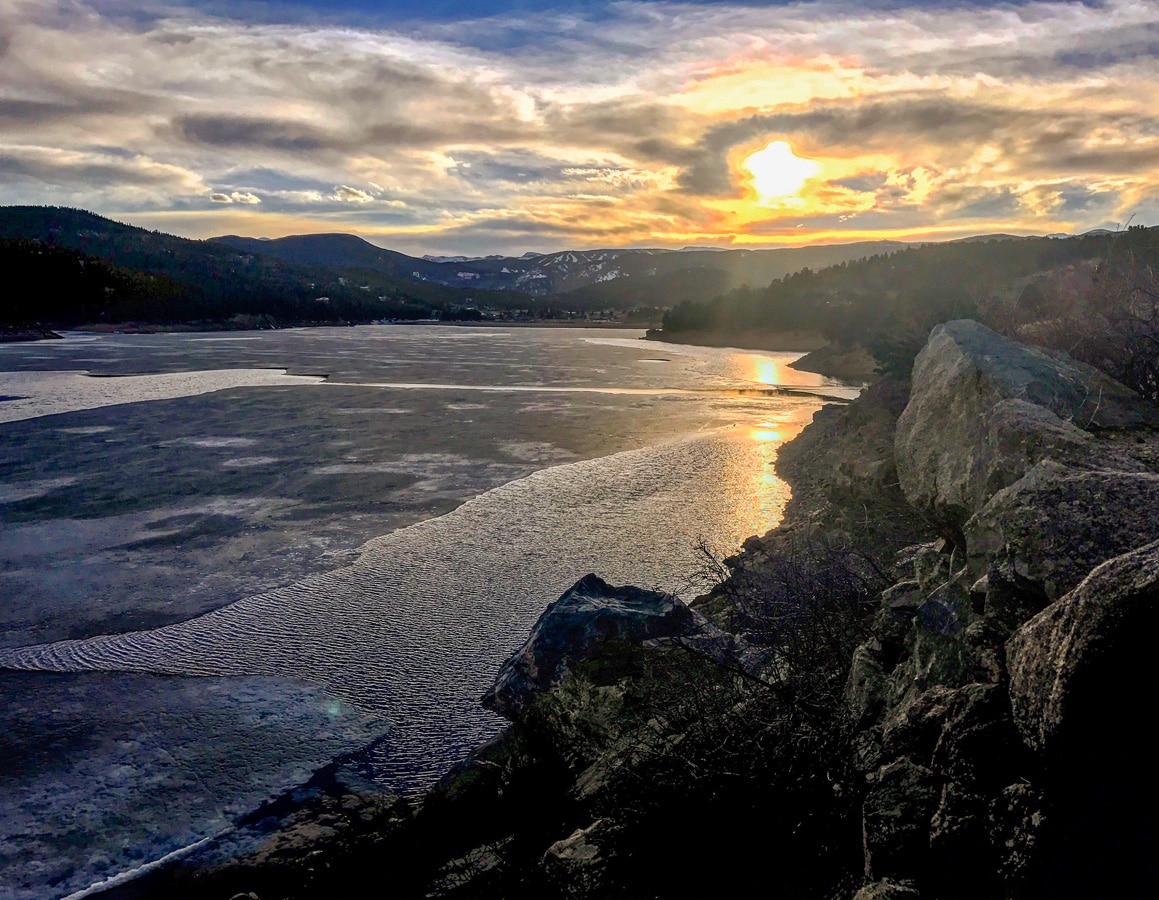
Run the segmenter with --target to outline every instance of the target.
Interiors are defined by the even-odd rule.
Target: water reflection
[[[734,507],[736,511],[735,532],[745,534],[764,534],[779,525],[783,517],[785,506],[791,497],[791,488],[776,474],[775,463],[780,447],[793,438],[811,421],[816,406],[795,404],[786,405],[770,416],[766,409],[761,421],[743,427],[741,437],[752,452],[745,455],[747,466],[744,472],[737,472],[732,485]]]
[[[801,354],[795,353],[760,354],[747,353],[738,355],[737,363],[751,367],[748,373],[740,373],[740,376],[764,385],[776,386],[813,387],[835,384],[833,380],[817,374],[793,369],[790,364],[800,358]]]

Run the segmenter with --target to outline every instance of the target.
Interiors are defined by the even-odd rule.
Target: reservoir
[[[421,789],[504,725],[477,701],[548,603],[585,574],[694,597],[706,587],[701,544],[723,555],[776,524],[789,492],[772,470],[778,446],[798,433],[827,398],[852,399],[858,389],[786,367],[798,354],[680,346],[639,340],[641,332],[568,328],[492,328],[395,325],[217,334],[69,335],[64,340],[0,347],[0,670],[6,700],[0,773],[0,898],[64,897],[204,839],[337,756],[347,754],[365,778],[393,791]]]

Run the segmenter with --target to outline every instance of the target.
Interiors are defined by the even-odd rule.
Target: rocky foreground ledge
[[[398,897],[686,897],[699,893],[869,900],[912,898],[1150,897],[1155,891],[1159,769],[1148,734],[1159,700],[1151,649],[1159,627],[1159,412],[1100,372],[1061,355],[1013,343],[970,320],[937,326],[916,362],[911,385],[882,379],[848,407],[826,407],[777,462],[795,492],[782,525],[721,564],[720,586],[688,607],[673,598],[586,577],[544,613],[524,647],[506,664],[485,701],[512,721],[510,729],[422,798],[372,800],[321,783],[275,826],[260,853],[216,867],[177,865],[131,889],[131,896],[333,897],[375,884]]]

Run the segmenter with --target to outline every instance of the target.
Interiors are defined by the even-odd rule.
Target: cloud
[[[207,4],[0,0],[0,201],[75,203],[133,221],[170,212],[187,234],[212,234],[223,216],[242,216],[259,231],[314,224],[370,234],[427,252],[488,252],[610,243],[745,243],[786,234],[912,230],[1017,225],[1051,231],[1086,227],[1155,207],[1159,154],[1159,5],[1138,0],[1004,4],[863,4],[840,0],[784,5],[622,2],[512,11],[472,20],[326,16],[285,18],[276,5]],[[820,166],[796,200],[762,209],[754,203],[743,164],[746,155],[778,139]]]
[[[147,155],[114,149],[74,149],[49,146],[0,143],[0,184],[10,192],[26,190],[32,193],[48,185],[57,200],[74,200],[82,205],[89,200],[102,197],[132,204],[153,204],[205,194],[206,186],[198,174],[183,167],[159,161]]]
[[[179,140],[225,149],[267,148],[295,153],[306,153],[321,150],[337,142],[321,129],[305,124],[281,119],[205,114],[177,117],[171,125]]]
[[[375,196],[363,190],[345,185],[339,185],[334,188],[333,198],[341,202],[356,203],[361,204],[374,202]]]
[[[210,201],[214,203],[238,203],[248,205],[256,205],[262,202],[260,198],[251,192],[241,191],[234,191],[230,193],[215,192],[210,195]]]

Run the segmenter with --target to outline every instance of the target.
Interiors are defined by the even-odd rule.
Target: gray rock
[[[911,876],[924,868],[929,847],[930,822],[939,800],[939,792],[935,777],[929,769],[902,757],[883,767],[868,777],[869,786],[863,807],[863,833],[866,873],[873,878]]]
[[[954,691],[948,699],[946,715],[929,763],[933,770],[955,782],[961,791],[992,794],[1008,781],[1013,771],[1017,770],[1025,753],[1012,722],[1006,692],[998,685],[974,683]]]
[[[953,689],[938,685],[912,697],[893,711],[883,726],[883,748],[889,759],[904,756],[927,765],[940,773],[965,783],[990,782],[1001,778],[1000,772],[1011,755],[1011,746],[1020,743],[1010,726],[1004,691],[998,686],[980,683],[972,683]]]
[[[945,543],[942,538],[937,541],[909,545],[896,552],[891,568],[891,572],[898,581],[909,580],[915,578],[915,563],[918,556],[929,549],[940,553]]]
[[[913,563],[914,567],[914,575],[922,592],[928,592],[935,589],[948,580],[951,574],[951,560],[949,555],[943,552],[945,541],[939,541],[927,545],[915,555]]]
[[[997,856],[999,874],[1007,882],[1016,884],[1027,880],[1040,856],[1040,846],[1046,819],[1042,812],[1043,800],[1035,788],[1024,782],[1019,782],[1004,789],[992,805],[989,826],[990,843]]]
[[[1074,462],[1090,456],[1088,430],[1159,423],[1159,414],[1130,390],[1102,373],[1063,354],[1017,344],[970,320],[960,320],[936,326],[915,362],[910,401],[898,421],[894,442],[898,477],[906,498],[960,547],[962,526],[995,492],[1017,480],[1038,461],[1049,456]]]
[[[935,860],[934,869],[939,873],[953,873],[953,879],[959,882],[955,887],[960,896],[964,878],[974,881],[979,875],[990,875],[979,870],[990,849],[989,828],[990,797],[952,781],[943,787],[939,804],[931,822],[930,849]],[[981,892],[974,892],[972,896],[982,896]]]
[[[613,829],[607,819],[599,819],[586,828],[577,830],[568,837],[552,844],[545,853],[542,862],[543,869],[549,880],[565,888],[566,896],[578,897],[600,896],[605,878],[607,864],[610,854],[607,845],[614,845]]]
[[[1096,565],[1159,538],[1159,474],[1148,472],[1097,471],[1070,468],[1050,459],[1039,463],[1017,482],[999,492],[964,527],[971,570],[986,571],[994,560],[1009,557],[1018,576],[1040,588],[1050,600],[1057,598],[1075,587]]]
[[[1150,721],[1159,703],[1159,694],[1153,674],[1153,642],[1159,621],[1159,540],[1100,565],[1072,592],[1037,615],[1012,636],[1006,646],[1010,696],[1016,725],[1026,743],[1049,758],[1083,756],[1103,742],[1109,746],[1116,740],[1138,742],[1137,724]]]
[[[601,856],[601,849],[595,841],[595,834],[600,828],[603,823],[602,819],[583,829],[578,829],[568,837],[552,844],[544,854],[553,860],[573,864],[585,864],[593,862]]]
[[[535,695],[560,683],[575,664],[583,660],[600,644],[613,640],[636,644],[659,638],[672,638],[698,631],[704,621],[674,596],[629,586],[612,587],[594,574],[588,574],[545,610],[533,627],[526,643],[503,664],[495,682],[483,697],[483,705],[509,718],[516,718]]]
[[[881,709],[885,695],[885,677],[882,659],[882,647],[878,639],[874,638],[855,648],[846,687],[846,697],[853,720],[860,722],[871,720]]]
[[[1051,603],[1041,585],[1035,584],[1020,576],[1015,569],[1014,560],[1004,554],[991,564],[985,578],[985,592],[983,607],[986,619],[1003,633],[1003,643],[1015,630]]]
[[[659,637],[643,641],[642,646],[649,649],[660,649],[677,646],[701,655],[723,666],[741,671],[755,678],[775,678],[775,656],[770,649],[752,642],[745,635],[730,633],[701,618],[695,611],[696,625],[673,637]]]
[[[464,855],[448,861],[440,868],[437,875],[428,886],[427,898],[440,898],[450,896],[459,896],[473,884],[486,878],[487,875],[502,867],[503,863],[502,851],[510,839],[491,845],[485,845],[473,848]]]
[[[895,584],[883,592],[881,596],[881,603],[883,607],[893,610],[902,610],[906,609],[915,611],[920,608],[925,601],[920,584],[916,581],[903,581]]]

